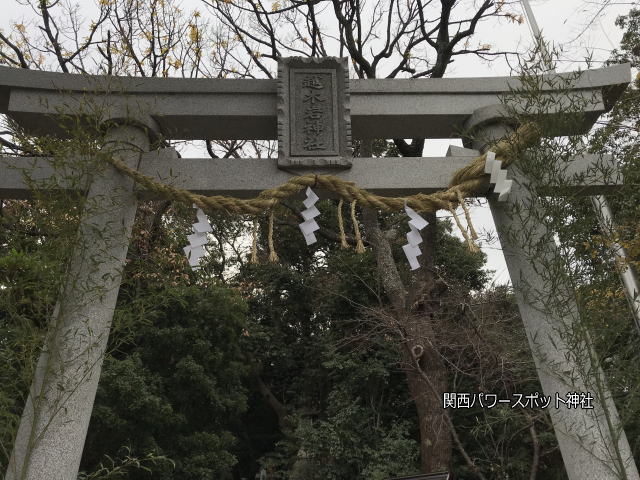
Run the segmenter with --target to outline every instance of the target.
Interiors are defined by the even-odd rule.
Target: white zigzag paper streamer
[[[498,200],[503,201],[507,199],[512,187],[513,180],[507,179],[507,171],[502,168],[502,163],[500,160],[496,160],[495,156],[495,152],[488,151],[486,156],[485,173],[490,174],[490,183],[494,184],[494,192],[498,194]]]
[[[321,229],[315,220],[316,216],[320,215],[320,212],[314,204],[320,199],[309,186],[306,191],[307,198],[303,202],[306,208],[301,214],[305,221],[300,224],[299,226],[304,236],[307,245],[311,245],[317,241],[317,239],[314,232]]]
[[[404,252],[410,264],[411,270],[417,270],[420,266],[417,257],[422,254],[418,245],[423,242],[420,234],[420,230],[424,229],[429,223],[416,212],[405,204],[405,212],[410,218],[408,223],[411,231],[406,234],[408,244],[403,246]]]
[[[204,247],[208,242],[207,233],[213,231],[207,217],[202,210],[194,204],[193,207],[197,208],[196,215],[198,221],[192,225],[193,234],[187,236],[189,243],[183,250],[188,259],[189,263],[193,270],[197,270],[199,268],[200,259],[206,254]]]

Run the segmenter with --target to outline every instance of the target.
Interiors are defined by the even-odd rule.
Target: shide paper
[[[406,234],[407,242],[409,243],[403,246],[403,250],[406,256],[412,270],[417,270],[420,266],[417,257],[422,253],[418,246],[422,241],[420,231],[426,227],[429,223],[416,212],[405,204],[405,212],[410,218],[408,224],[411,230]]]
[[[502,168],[502,163],[500,160],[496,160],[494,152],[488,151],[486,156],[485,173],[490,174],[490,183],[494,185],[494,192],[498,194],[498,200],[503,201],[507,199],[512,187],[513,180],[507,179],[507,171]]]
[[[213,231],[207,217],[202,210],[195,205],[192,207],[197,208],[196,215],[198,221],[192,225],[193,233],[187,237],[189,244],[183,250],[188,259],[189,263],[193,270],[197,270],[199,268],[200,259],[206,254],[204,246],[208,243],[207,233]]]
[[[318,241],[314,232],[320,228],[315,219],[315,217],[319,216],[320,212],[314,204],[320,199],[309,186],[306,191],[307,198],[303,202],[306,208],[301,214],[305,221],[300,224],[299,227],[303,234],[307,245],[310,245]]]

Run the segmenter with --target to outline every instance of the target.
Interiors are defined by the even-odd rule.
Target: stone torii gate
[[[476,141],[473,150],[452,147],[446,157],[418,158],[351,158],[350,138],[452,138],[465,129],[497,139],[510,130],[499,114],[499,97],[520,84],[512,77],[396,80],[349,80],[345,59],[282,59],[278,80],[121,78],[50,73],[0,67],[0,111],[33,135],[65,135],[60,123],[67,115],[76,116],[82,102],[91,101],[111,128],[107,141],[117,147],[117,158],[148,176],[196,193],[252,197],[289,179],[292,173],[330,173],[375,193],[396,197],[446,189],[453,173],[488,146]],[[60,296],[29,394],[6,475],[7,480],[71,480],[76,478],[91,413],[138,200],[154,195],[135,186],[132,180],[110,167],[87,181],[87,199],[105,206],[105,212],[83,218],[80,226],[82,242],[76,245],[68,281]],[[522,278],[543,293],[548,288],[536,265],[527,261],[523,248],[509,243],[504,232],[521,227],[506,205],[489,196],[489,203],[498,230],[520,310],[545,396],[587,390],[585,385],[563,373],[579,368],[558,328],[575,322],[577,305],[570,305],[566,316],[543,313],[525,293]],[[607,416],[601,404],[595,402],[593,410],[551,410],[551,417],[570,480],[640,479],[613,402],[607,400]],[[279,139],[278,159],[218,159],[180,158],[171,147],[148,151],[157,134],[166,139]],[[583,133],[614,103],[631,78],[628,64],[583,72],[573,84],[571,93],[585,98]],[[29,198],[31,192],[20,168],[29,165],[33,181],[45,180],[55,174],[49,158],[0,157],[0,198]],[[548,187],[550,193],[606,194],[616,187],[597,173],[586,183]],[[568,173],[588,173],[599,159],[588,155],[573,159]],[[508,203],[527,198],[517,179]],[[546,96],[560,101],[562,93],[547,86]],[[546,231],[542,225],[529,234],[534,238],[544,238]],[[85,284],[101,286],[100,296],[80,287]],[[61,405],[55,392],[61,384],[67,393]],[[93,228],[108,232],[105,238],[92,237]],[[321,94],[312,110],[313,91]],[[58,188],[77,188],[60,180]]]

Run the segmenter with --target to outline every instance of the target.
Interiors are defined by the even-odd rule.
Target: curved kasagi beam
[[[277,80],[152,78],[80,75],[35,71],[0,66],[0,113],[6,114],[31,133],[65,135],[59,124],[66,115],[79,116],[96,114],[106,118],[125,118],[151,116],[158,124],[166,139],[277,139]],[[351,80],[350,85],[352,134],[354,138],[448,138],[461,136],[464,122],[478,109],[500,104],[500,97],[521,86],[518,77],[482,77],[476,78]],[[561,85],[571,84],[571,90],[583,104],[584,122],[580,129],[589,129],[598,116],[610,108],[630,81],[630,65],[623,64],[584,72],[552,75],[542,82],[543,90],[554,99],[559,112],[565,107]],[[559,135],[576,132],[558,132]]]

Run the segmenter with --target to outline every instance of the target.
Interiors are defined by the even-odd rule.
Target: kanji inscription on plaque
[[[279,68],[278,129],[279,137],[279,166],[318,167],[351,167],[351,133],[349,113],[348,78],[348,70],[346,60],[331,57],[322,59],[291,57],[282,59]]]
[[[332,131],[337,128],[337,112],[334,104],[335,96],[331,95],[335,82],[335,72],[307,70],[308,71],[292,70],[291,75],[291,91],[295,93],[290,104],[292,122],[291,151],[293,155],[337,155],[336,142],[336,132]]]

